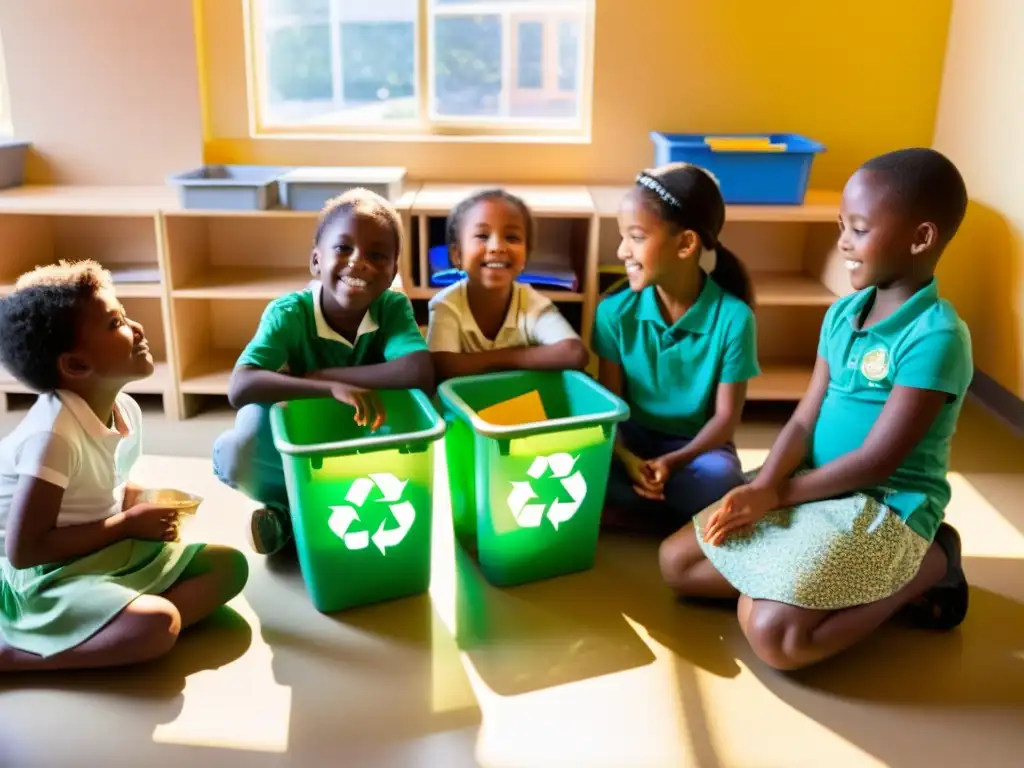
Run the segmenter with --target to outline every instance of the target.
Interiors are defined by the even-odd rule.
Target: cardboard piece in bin
[[[548,418],[538,391],[533,390],[522,395],[498,403],[483,409],[478,412],[479,417],[490,424],[502,426],[517,426],[529,423],[544,421]]]

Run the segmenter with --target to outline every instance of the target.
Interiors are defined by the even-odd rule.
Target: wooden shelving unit
[[[146,268],[155,274],[148,282],[118,283],[118,291],[131,315],[145,324],[158,366],[154,376],[131,387],[132,392],[161,395],[169,418],[187,418],[201,408],[204,397],[225,395],[233,363],[255,329],[268,301],[309,283],[308,261],[316,213],[287,211],[182,211],[173,188],[28,187],[0,191],[0,295],[10,292],[19,273],[57,259],[94,258],[112,271]],[[744,260],[756,283],[760,354],[764,374],[750,386],[751,399],[793,401],[805,392],[814,360],[818,331],[825,310],[848,285],[834,246],[839,193],[810,190],[804,206],[731,206],[722,240]],[[461,198],[482,187],[503,186],[523,198],[534,212],[538,232],[532,256],[535,263],[553,263],[576,275],[575,290],[546,290],[589,344],[602,269],[614,269],[619,241],[616,215],[626,187],[465,185],[427,183],[409,186],[397,204],[406,232],[401,267],[394,287],[411,297],[421,326],[426,324],[427,301],[439,290],[430,281],[430,247],[443,245],[447,214]],[[0,369],[0,396],[28,391]]]
[[[156,363],[155,375],[128,386],[129,393],[161,395],[166,415],[172,418],[180,417],[166,279],[164,244],[160,231],[161,211],[175,204],[174,191],[163,188],[29,187],[0,191],[0,294],[10,293],[18,276],[34,267],[60,260],[94,259],[112,272],[116,281],[132,273],[145,282],[118,282],[117,291],[129,314],[144,325]],[[6,409],[9,395],[31,393],[6,371],[0,371],[0,405]]]

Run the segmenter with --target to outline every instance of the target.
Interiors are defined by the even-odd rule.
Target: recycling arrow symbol
[[[539,481],[549,471],[551,477],[560,479],[562,487],[572,500],[567,502],[554,501],[549,505],[543,502],[534,502],[538,497],[530,481],[512,481],[512,490],[507,500],[511,512],[519,525],[525,528],[535,528],[540,526],[545,516],[556,530],[575,515],[586,497],[587,487],[585,479],[580,471],[574,469],[578,458],[566,453],[559,453],[548,456],[537,456],[526,473],[532,478]]]
[[[390,473],[377,473],[354,480],[345,496],[346,504],[329,507],[332,513],[328,521],[328,526],[344,543],[349,550],[365,550],[371,542],[385,555],[387,548],[396,546],[405,538],[415,521],[415,509],[410,502],[401,500],[407,483]],[[371,538],[369,530],[350,530],[353,524],[360,521],[359,510],[367,500],[374,487],[379,489],[381,497],[377,502],[389,504],[391,512],[398,524],[398,528],[385,528],[387,520],[383,521]]]

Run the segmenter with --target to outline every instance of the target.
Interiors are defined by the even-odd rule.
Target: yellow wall
[[[1019,0],[954,0],[945,74],[935,135],[935,147],[950,156],[963,172],[972,201],[964,226],[940,266],[939,277],[943,292],[951,299],[971,329],[976,366],[1018,397],[1024,397],[1024,273],[1024,136],[1024,55],[1020,52],[1024,33],[1024,3]]]
[[[191,0],[6,0],[0,3],[0,14],[13,126],[17,137],[35,142],[35,149],[28,168],[29,181],[83,184],[161,184],[166,174],[200,163],[203,151]]]
[[[248,138],[241,0],[200,0],[205,39],[202,43],[208,111],[206,157],[211,161],[295,164],[381,164],[406,166],[413,177],[473,181],[558,181],[625,182],[654,158],[647,134],[651,129],[709,131],[796,131],[823,141],[830,150],[816,162],[812,184],[838,188],[860,161],[899,146],[931,144],[949,19],[950,0],[629,0],[597,0],[593,125],[593,143],[578,145],[316,141]]]

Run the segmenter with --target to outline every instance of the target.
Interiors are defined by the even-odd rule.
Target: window
[[[413,134],[582,136],[588,133],[593,0],[248,0],[248,48],[251,72],[250,112],[253,134]]]

